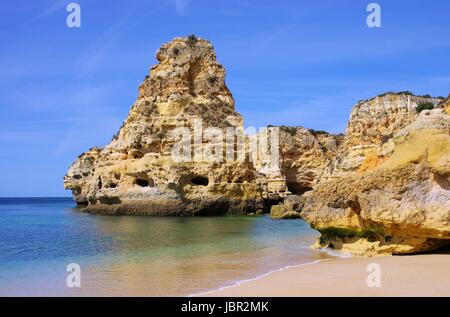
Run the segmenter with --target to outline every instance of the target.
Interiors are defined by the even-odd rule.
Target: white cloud
[[[175,9],[177,14],[181,15],[185,15],[185,10],[189,5],[191,2],[191,0],[175,0]]]
[[[70,2],[66,0],[60,0],[58,1],[52,1],[50,5],[45,8],[36,18],[39,19],[41,19],[51,15],[57,11],[60,10],[62,10],[62,12],[65,12],[65,9],[62,9]]]

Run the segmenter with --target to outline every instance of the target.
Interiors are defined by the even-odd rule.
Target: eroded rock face
[[[234,160],[219,162],[206,155],[206,148],[222,142],[214,138],[209,139],[203,134],[208,127],[213,127],[225,133],[227,128],[242,129],[243,119],[234,109],[234,99],[225,84],[225,70],[217,61],[212,45],[206,40],[191,37],[177,38],[161,47],[156,54],[159,63],[152,68],[149,75],[141,85],[139,96],[119,132],[104,149],[94,149],[80,156],[70,168],[64,180],[65,188],[72,190],[74,198],[79,204],[86,204],[86,210],[90,212],[121,214],[170,215],[197,214],[240,213],[260,212],[263,208],[262,189],[252,164],[247,160],[242,161]],[[185,128],[194,135],[200,131],[200,153],[192,144],[192,160],[174,161],[172,153],[174,145],[178,140],[173,131],[177,128]]]
[[[289,195],[301,195],[311,190],[319,182],[326,167],[330,164],[331,160],[335,155],[342,141],[342,136],[330,134],[323,131],[319,133],[313,130],[307,129],[303,127],[294,127],[283,126],[277,127],[279,136],[278,147],[279,154],[277,163],[268,165],[256,160],[254,165],[258,172],[264,176],[268,186],[268,193],[281,196],[283,198]]]
[[[313,189],[320,179],[326,167],[329,165],[340,142],[339,136],[324,133],[314,134],[308,129],[301,127],[290,128],[282,127],[280,130],[280,168],[281,172],[285,177],[288,190],[293,194],[300,195]]]
[[[212,137],[204,132],[210,127],[217,129],[225,136],[230,128],[237,133],[233,138],[243,138],[247,151],[255,138],[242,136],[243,119],[235,110],[233,97],[225,84],[225,70],[217,61],[212,45],[205,40],[191,37],[176,39],[162,46],[156,55],[158,61],[139,88],[139,96],[118,133],[104,149],[94,148],[81,155],[69,169],[64,179],[65,188],[72,190],[75,201],[93,213],[158,215],[194,215],[228,213],[258,213],[270,210],[273,218],[294,218],[300,216],[323,234],[318,244],[362,255],[414,253],[434,249],[450,242],[450,121],[449,100],[415,96],[405,93],[390,93],[357,103],[350,116],[345,135],[334,135],[299,127],[279,127],[277,161],[273,164],[263,160],[238,159],[238,146],[229,148],[224,139]],[[187,139],[190,160],[176,160],[172,152],[180,137],[174,132],[178,127],[192,133]],[[416,111],[417,104],[429,102],[439,106],[434,110]],[[224,160],[215,160],[210,151],[232,153],[232,158],[219,155]]]
[[[382,162],[376,160],[377,156],[382,160],[383,156],[378,155],[382,145],[388,142],[393,137],[394,133],[405,127],[415,121],[418,115],[416,108],[421,103],[429,102],[437,105],[441,100],[436,98],[415,96],[408,94],[387,93],[381,96],[378,96],[371,99],[358,102],[353,108],[348,122],[342,146],[340,147],[335,159],[329,166],[324,173],[324,179],[340,177],[352,172],[357,171],[363,172],[377,165]]]
[[[323,233],[318,245],[327,246],[361,255],[414,253],[433,249],[450,243],[450,116],[440,109],[429,111],[423,111],[416,120],[397,132],[393,131],[392,146],[380,151],[372,158],[378,163],[364,171],[355,172],[325,181],[314,188],[313,195],[308,198],[305,206],[301,213],[302,217]]]
[[[440,105],[439,103],[439,108],[443,109],[444,112],[450,115],[450,94],[445,100],[441,101]]]
[[[290,219],[301,218],[300,213],[304,205],[306,199],[304,196],[294,195],[289,195],[283,202],[282,204],[274,205],[271,206],[270,216],[274,219]]]

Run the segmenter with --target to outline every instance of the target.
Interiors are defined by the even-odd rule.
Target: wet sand
[[[258,279],[246,282],[239,285],[206,293],[201,296],[224,296],[228,297],[253,296],[270,296],[274,297],[281,296],[295,297],[300,296],[450,296],[450,254],[431,254],[429,255],[393,256],[366,258],[350,258],[326,260],[313,264],[294,267],[269,274]],[[377,286],[377,278],[373,270],[379,265],[380,273],[380,287],[369,287],[367,283],[368,278],[371,286]],[[368,267],[372,263],[376,264]]]

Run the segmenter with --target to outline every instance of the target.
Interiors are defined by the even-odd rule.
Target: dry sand
[[[243,283],[239,285],[207,293],[202,296],[222,296],[226,297],[255,296],[287,296],[291,297],[296,296],[450,296],[450,254],[431,254],[429,255],[393,256],[366,258],[357,258],[335,259],[309,265],[289,268],[285,270],[274,272],[261,278]],[[367,272],[367,266],[373,262],[379,265],[381,270],[380,281],[381,287],[368,287],[366,282],[371,272]]]

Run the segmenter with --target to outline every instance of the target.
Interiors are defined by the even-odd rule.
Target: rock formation
[[[282,126],[277,128],[279,157],[274,169],[271,163],[272,170],[265,164],[258,160],[254,163],[255,167],[259,173],[264,175],[267,179],[269,193],[274,193],[283,195],[283,192],[290,194],[301,195],[306,192],[311,190],[321,177],[324,170],[330,163],[335,154],[338,147],[341,142],[342,136],[329,134],[323,131],[319,132],[301,127],[292,127]],[[269,126],[269,130],[275,128]]]
[[[342,136],[329,134],[323,131],[316,131],[300,127],[291,127],[281,126],[278,131],[279,139],[279,159],[274,169],[268,170],[264,164],[259,164],[256,161],[255,167],[260,174],[264,176],[263,183],[267,183],[267,195],[271,203],[279,203],[271,206],[271,217],[277,219],[284,219],[299,218],[304,199],[301,195],[311,191],[321,178],[324,171],[331,163],[342,140]]]
[[[321,177],[324,170],[330,163],[341,141],[339,136],[328,134],[323,132],[319,133],[300,127],[281,127],[280,132],[280,168],[282,173],[286,179],[286,184],[289,191],[294,194],[300,195],[312,189],[317,183]]]
[[[444,112],[450,115],[450,94],[445,100],[441,101],[442,102],[438,105],[439,107],[439,108],[443,109]]]
[[[407,92],[402,93],[388,93],[366,100],[358,102],[352,109],[345,133],[343,143],[338,152],[336,158],[324,173],[324,178],[339,177],[358,170],[363,171],[379,163],[380,162],[376,162],[377,152],[380,148],[382,144],[387,143],[393,136],[393,134],[411,123],[416,119],[418,114],[415,108],[420,104],[426,102],[430,102],[436,105],[442,100],[436,98],[415,96]]]
[[[384,143],[379,141],[378,146],[373,148],[369,164],[363,165],[369,160],[367,155],[358,168],[344,174],[340,170],[338,176],[322,180],[314,189],[313,193],[307,200],[300,215],[322,234],[318,245],[327,246],[361,255],[390,254],[403,254],[431,250],[450,243],[450,116],[441,109],[423,111],[404,128],[389,130],[394,136]],[[349,129],[346,141],[355,139],[352,133],[355,129]],[[373,143],[380,138],[373,133],[368,141]],[[361,139],[369,138],[363,135]]]
[[[415,96],[408,92],[388,93],[357,103],[353,109],[344,135],[334,135],[301,127],[270,127],[255,135],[243,135],[243,118],[235,111],[233,98],[225,83],[225,70],[217,61],[212,45],[205,40],[191,36],[187,38],[177,38],[161,47],[155,55],[158,61],[139,88],[139,95],[118,133],[104,149],[94,148],[79,156],[64,177],[65,188],[72,190],[75,201],[87,211],[94,213],[158,215],[200,215],[225,213],[250,214],[270,211],[273,218],[281,219],[301,217],[322,233],[318,246],[328,246],[362,255],[413,253],[434,249],[450,243],[450,99]],[[266,147],[274,149],[269,160],[259,152]],[[417,106],[425,104],[434,110],[417,111]],[[277,138],[266,138],[269,134]]]
[[[169,215],[261,212],[263,208],[262,187],[257,181],[257,174],[249,161],[233,159],[222,162],[221,148],[223,139],[207,134],[208,127],[213,127],[211,134],[223,132],[224,136],[228,128],[233,128],[237,131],[242,130],[243,119],[234,109],[234,99],[225,84],[225,70],[217,61],[212,45],[205,40],[191,36],[187,38],[177,38],[161,47],[155,55],[158,61],[139,88],[139,95],[120,131],[104,149],[95,148],[81,155],[70,168],[64,179],[65,188],[71,189],[77,204],[86,205],[85,211],[120,214]],[[183,160],[174,160],[173,151],[175,143],[180,141],[173,131],[183,131],[191,153],[186,152]],[[232,155],[236,158],[236,149],[232,148]]]

